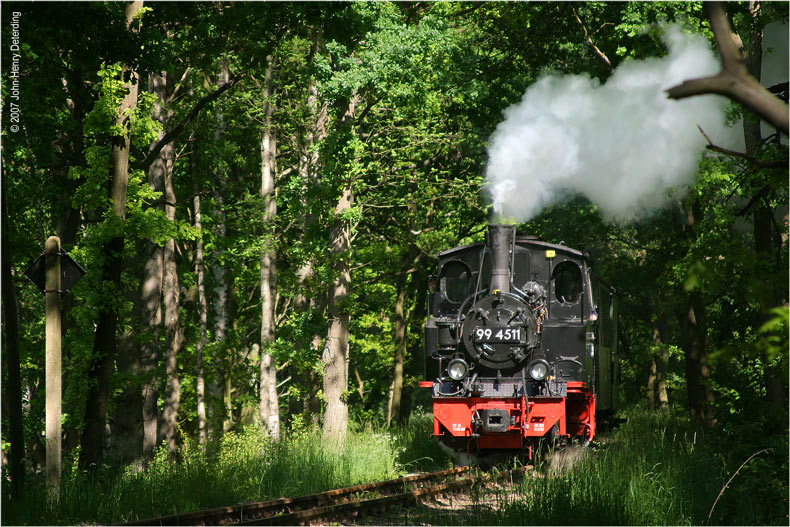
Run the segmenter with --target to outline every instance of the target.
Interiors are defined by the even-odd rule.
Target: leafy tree
[[[456,2],[150,4],[129,28],[128,4],[105,2],[60,5],[5,3],[2,15],[21,9],[27,28],[20,58],[26,96],[20,133],[3,132],[3,303],[4,317],[3,440],[12,440],[14,468],[22,455],[43,465],[40,432],[43,421],[43,303],[21,274],[53,231],[89,274],[64,301],[64,450],[67,460],[81,454],[83,467],[98,462],[104,449],[113,463],[151,456],[163,438],[174,453],[179,442],[196,435],[209,453],[224,433],[253,422],[276,435],[275,415],[287,427],[322,419],[327,434],[341,441],[349,419],[399,425],[415,403],[414,381],[422,375],[420,354],[425,288],[439,250],[480,239],[488,219],[484,174],[486,142],[507,108],[546,72],[587,73],[604,81],[623,62],[664,54],[659,25],[676,21],[716,42],[701,3],[625,2],[546,3]],[[754,118],[745,115],[746,151],[736,152],[711,144],[690,188],[669,190],[675,198],[670,208],[630,224],[606,223],[596,207],[579,196],[549,208],[519,229],[590,251],[598,273],[615,286],[622,304],[623,390],[627,400],[687,408],[725,434],[738,434],[751,409],[771,406],[756,419],[766,432],[786,414],[787,241],[787,150],[776,135],[763,138]],[[779,4],[727,6],[747,53],[745,65],[756,77],[762,27],[787,11]],[[9,71],[3,71],[3,105],[9,109]],[[733,120],[745,113],[733,105]],[[119,193],[110,203],[112,181]]]

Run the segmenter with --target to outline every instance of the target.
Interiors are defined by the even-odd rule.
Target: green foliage
[[[790,327],[790,311],[787,305],[771,309],[771,318],[760,327],[759,331],[762,336],[761,344],[767,357],[772,360],[781,360],[784,364],[785,372],[787,368],[788,352],[788,331]]]

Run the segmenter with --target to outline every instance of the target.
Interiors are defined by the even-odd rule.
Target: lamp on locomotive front
[[[462,380],[468,374],[469,368],[468,364],[461,358],[455,358],[450,361],[447,367],[448,374],[453,380],[458,381]]]

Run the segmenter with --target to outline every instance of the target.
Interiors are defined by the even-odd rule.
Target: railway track
[[[341,521],[347,518],[369,514],[396,506],[410,506],[430,497],[458,492],[471,488],[478,483],[520,478],[527,471],[527,467],[490,474],[476,474],[471,467],[458,467],[453,469],[405,477],[381,482],[359,485],[293,498],[283,498],[257,502],[252,502],[183,514],[165,516],[130,522],[124,525],[305,525],[321,521]]]

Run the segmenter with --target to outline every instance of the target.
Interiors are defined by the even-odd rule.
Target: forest
[[[482,240],[488,222],[518,223],[518,232],[589,251],[599,275],[616,290],[620,301],[621,404],[654,415],[672,415],[716,443],[724,481],[753,453],[761,452],[737,477],[749,484],[726,493],[743,500],[759,490],[773,502],[773,511],[756,522],[786,524],[788,516],[788,291],[787,4],[780,2],[728,2],[718,27],[701,2],[2,2],[2,523],[38,523],[29,515],[5,516],[45,494],[45,295],[24,275],[52,235],[87,274],[62,298],[62,490],[80,494],[65,482],[102,474],[136,474],[218,452],[257,434],[284,453],[296,436],[341,446],[359,441],[363,430],[430,437],[430,394],[421,389],[426,295],[439,251]],[[650,93],[633,86],[663,69],[668,72]],[[680,68],[681,43],[706,60]],[[79,517],[53,515],[39,523],[73,522]],[[101,523],[122,520],[100,515],[82,520]],[[715,84],[730,74],[735,91]],[[684,82],[709,75],[709,83]]]

